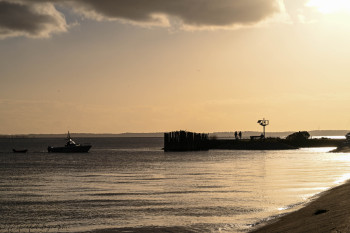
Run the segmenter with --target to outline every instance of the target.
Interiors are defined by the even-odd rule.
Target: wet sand
[[[89,233],[196,233],[196,231],[188,229],[187,229],[184,227],[154,227],[148,226],[150,227],[131,228],[122,228],[108,229],[92,231]]]
[[[259,226],[252,232],[257,233],[261,233],[265,232],[272,233],[276,232],[283,233],[317,232],[318,233],[326,232],[333,233],[340,233],[350,232],[350,180],[348,182],[340,186],[336,187],[321,194],[316,198],[300,210],[288,214],[278,219],[272,221],[263,226]]]

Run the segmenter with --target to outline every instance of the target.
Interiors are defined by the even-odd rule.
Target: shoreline
[[[316,232],[320,233],[325,232],[332,232],[336,233],[341,232],[350,232],[350,181],[347,181],[346,183],[323,192],[315,196],[315,199],[311,201],[299,210],[292,212],[278,218],[256,226],[250,233],[275,233],[279,232],[289,233],[312,232]]]

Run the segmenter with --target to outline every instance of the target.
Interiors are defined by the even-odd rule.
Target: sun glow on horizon
[[[324,14],[329,14],[341,12],[346,12],[350,13],[350,1],[348,0],[309,0],[306,4],[307,7],[310,7],[315,8],[320,12]]]

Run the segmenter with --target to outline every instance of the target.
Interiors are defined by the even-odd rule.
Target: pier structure
[[[329,139],[325,138],[317,139],[309,139],[309,134],[307,131],[297,132],[290,135],[285,139],[275,137],[265,138],[265,126],[269,125],[269,120],[262,119],[257,122],[263,127],[263,133],[259,136],[251,136],[251,139],[221,139],[213,138],[209,139],[209,134],[203,133],[198,133],[183,131],[183,130],[164,133],[164,151],[195,151],[215,149],[224,150],[222,149],[233,150],[287,150],[312,147],[336,147],[340,146],[346,142],[349,143],[346,139]],[[302,141],[297,137],[292,136],[295,135],[302,135]],[[350,132],[346,137],[350,140]],[[261,140],[254,140],[259,138]]]
[[[167,133],[164,133],[164,151],[190,151],[209,150],[209,134],[201,133],[197,133],[184,131],[180,130],[182,131],[175,131]]]

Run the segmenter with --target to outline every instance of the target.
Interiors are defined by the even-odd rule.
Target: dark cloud
[[[277,0],[97,0],[78,0],[74,1],[84,8],[84,10],[89,11],[108,18],[120,18],[138,22],[151,22],[156,19],[152,15],[159,14],[176,17],[181,20],[184,24],[196,26],[222,26],[254,24],[280,11],[280,7]]]
[[[281,12],[280,0],[0,0],[0,37],[18,36],[41,37],[48,37],[53,33],[66,31],[68,27],[64,15],[56,9],[57,6],[64,7],[88,18],[99,20],[121,20],[143,24],[156,24],[166,26],[170,26],[172,22],[176,22],[175,25],[189,26],[193,28],[214,27],[230,27],[238,25],[242,26],[255,24],[276,14]]]
[[[57,11],[52,3],[28,3],[17,1],[0,1],[0,37],[6,37],[23,35],[31,37],[48,37],[51,33],[55,32],[64,31],[67,29],[67,26],[63,15]]]

